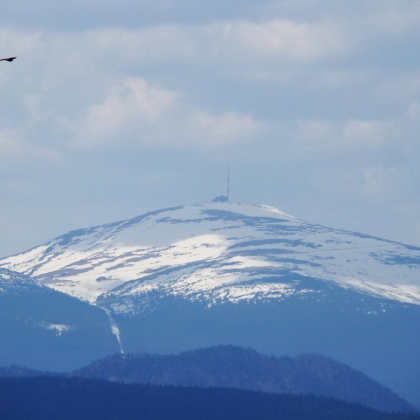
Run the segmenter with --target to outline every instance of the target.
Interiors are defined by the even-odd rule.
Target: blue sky
[[[93,0],[53,1],[3,0],[0,5],[0,56],[18,56],[14,63],[0,62],[0,257],[20,252],[73,229],[134,217],[147,211],[178,205],[199,203],[225,193],[228,160],[231,173],[231,201],[271,205],[300,218],[420,246],[420,1],[342,0],[253,1]]]

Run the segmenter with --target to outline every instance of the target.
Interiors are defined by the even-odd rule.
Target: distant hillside
[[[0,366],[13,364],[22,365],[36,369],[48,370],[69,371],[85,365],[98,358],[115,353],[119,348],[118,342],[112,331],[109,318],[105,312],[98,308],[68,295],[58,292],[23,274],[0,268]]]
[[[293,358],[268,356],[262,355],[251,349],[231,346],[219,346],[181,353],[177,355],[154,355],[144,354],[136,355],[130,354],[125,356],[117,355],[101,359],[73,373],[73,375],[129,383],[165,385],[238,388],[277,393],[308,394],[338,398],[350,402],[356,402],[385,411],[407,412],[415,410],[411,405],[391,391],[365,375],[345,365],[320,355],[303,355]]]
[[[362,406],[341,401],[311,396],[298,396],[273,394],[233,389],[214,388],[210,389],[171,387],[162,387],[142,385],[127,385],[87,379],[58,377],[54,378],[0,378],[0,418],[10,420],[30,419],[35,420],[140,420],[276,420],[420,420],[420,416],[386,413]]]
[[[27,377],[25,378],[34,377],[50,377],[65,376],[65,373],[52,372],[42,371],[34,369],[26,368],[22,366],[16,365],[9,365],[11,366],[0,367],[0,378],[20,378]]]

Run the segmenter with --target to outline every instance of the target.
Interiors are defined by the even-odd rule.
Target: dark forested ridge
[[[385,411],[408,412],[415,410],[411,405],[394,393],[362,373],[329,358],[318,355],[301,355],[294,358],[268,356],[262,355],[251,349],[232,346],[216,346],[182,353],[178,355],[158,355],[140,354],[116,355],[101,359],[73,373],[73,375],[129,383],[186,386],[237,388],[277,393],[308,394],[337,398],[350,402],[355,402]]]
[[[75,420],[170,420],[270,420],[278,419],[288,420],[420,420],[419,415],[385,413],[366,407],[337,400],[311,396],[282,395],[234,389],[212,388],[207,389],[157,386],[133,384],[129,385],[82,378],[50,377],[36,378],[0,378],[0,418],[10,420]]]
[[[98,379],[127,384],[168,385],[187,387],[210,387],[233,388],[273,393],[283,393],[329,397],[360,404],[387,412],[418,412],[420,411],[391,391],[362,373],[329,358],[319,355],[302,355],[295,357],[278,357],[262,355],[252,349],[232,346],[217,346],[182,353],[178,355],[120,354],[103,358],[81,369],[68,374],[62,374],[55,372],[43,372],[14,365],[0,368],[0,377],[13,377],[68,376]]]

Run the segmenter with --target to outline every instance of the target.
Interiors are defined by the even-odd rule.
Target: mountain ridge
[[[362,373],[324,356],[312,354],[299,355],[295,357],[279,357],[263,355],[252,349],[232,346],[218,346],[185,352],[175,355],[128,354],[110,356],[96,361],[72,373],[73,376],[110,380],[119,382],[161,385],[238,388],[266,392],[313,395],[337,398],[348,402],[359,403],[377,409],[390,412],[413,412],[418,410],[391,391],[385,388]]]

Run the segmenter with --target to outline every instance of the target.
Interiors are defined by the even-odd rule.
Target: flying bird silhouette
[[[0,61],[6,61],[11,62],[15,59],[17,58],[15,57],[10,57],[8,58],[4,58],[0,59]]]

